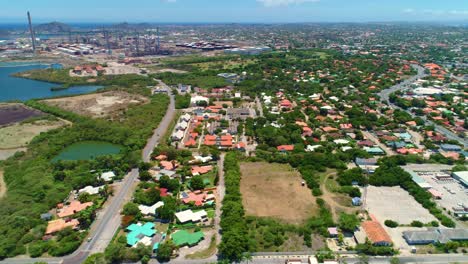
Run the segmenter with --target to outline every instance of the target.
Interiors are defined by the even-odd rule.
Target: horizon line
[[[54,20],[52,19],[46,22],[42,19],[35,19],[41,21],[36,23],[37,24],[39,23],[44,24],[56,22],[67,24],[97,24],[101,23],[106,24],[121,24],[125,23],[132,24],[155,24],[159,23],[168,24],[307,24],[311,23],[324,24],[358,24],[381,23],[445,23],[449,22],[454,23],[468,23],[468,19],[460,20],[392,20],[380,20],[358,21],[272,21],[268,22],[254,21],[244,21],[240,22],[228,21],[130,21],[70,21],[66,21]],[[0,24],[28,24],[28,21],[0,21]]]

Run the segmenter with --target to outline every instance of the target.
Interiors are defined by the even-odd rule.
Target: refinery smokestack
[[[32,43],[33,52],[35,53],[36,49],[35,41],[35,37],[33,29],[32,24],[30,13],[29,10],[27,13],[29,25],[29,27]]]

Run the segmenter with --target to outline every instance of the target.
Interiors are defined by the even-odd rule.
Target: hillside
[[[51,22],[49,23],[41,24],[37,26],[35,26],[35,30],[38,32],[58,33],[61,32],[67,32],[71,30],[71,28],[69,25],[59,22]]]

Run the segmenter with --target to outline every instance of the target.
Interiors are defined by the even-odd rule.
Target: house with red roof
[[[66,206],[65,206],[61,209],[59,209],[57,215],[61,218],[71,216],[93,205],[93,202],[89,202],[83,203],[80,202],[75,200],[75,201],[70,202],[70,204]]]
[[[390,237],[386,231],[373,215],[371,215],[372,220],[368,221],[364,221],[361,225],[365,232],[369,240],[373,245],[378,246],[389,246],[393,243]]]
[[[160,161],[160,167],[161,167],[166,170],[175,170],[178,166],[177,162],[175,161]]]
[[[195,147],[197,144],[196,140],[192,137],[191,137],[184,143],[185,147]]]
[[[294,149],[294,145],[280,145],[282,146],[278,146],[277,149],[277,150],[282,152],[293,151]]]
[[[303,130],[302,136],[308,137],[312,136],[313,132],[314,131],[310,128],[306,126],[307,127],[302,127],[302,132]]]
[[[285,108],[289,109],[292,108],[292,103],[287,99],[285,99],[281,101],[280,104],[281,108]]]
[[[213,166],[209,165],[205,166],[192,166],[191,169],[191,174],[195,176],[205,174],[213,170]]]
[[[196,191],[192,192],[183,192],[179,195],[183,203],[186,204],[193,202],[196,206],[201,206],[206,202],[215,200],[215,198],[214,194],[208,194],[208,192],[204,191]]]

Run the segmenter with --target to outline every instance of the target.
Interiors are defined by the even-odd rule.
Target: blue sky
[[[83,0],[75,1],[53,0],[0,0],[0,23],[19,22],[24,22],[27,9],[31,11],[35,22],[45,22],[53,20],[67,22],[205,22],[353,22],[392,21],[468,21],[468,0],[305,0]]]

